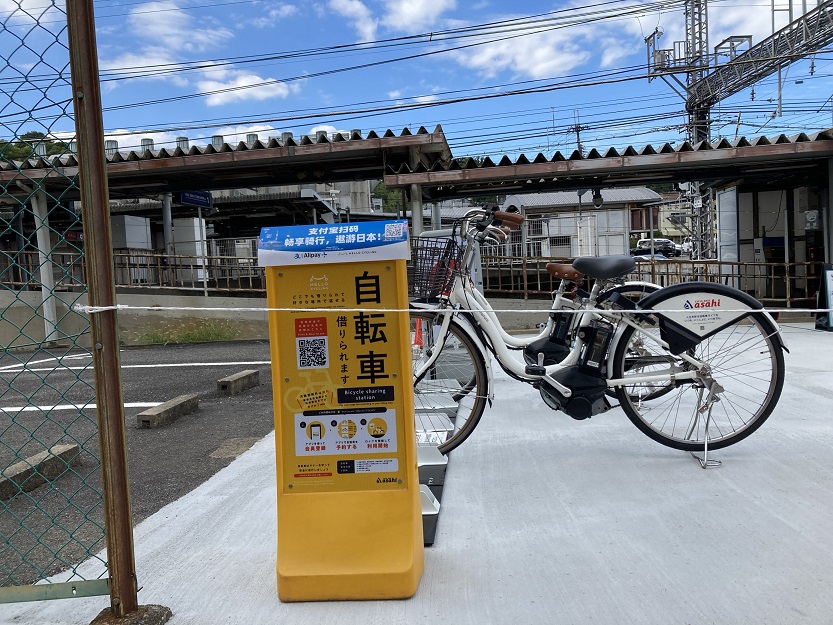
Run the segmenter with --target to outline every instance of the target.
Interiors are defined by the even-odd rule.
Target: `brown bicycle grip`
[[[494,220],[508,227],[513,230],[518,229],[525,219],[523,215],[516,213],[511,213],[499,210],[494,213]]]

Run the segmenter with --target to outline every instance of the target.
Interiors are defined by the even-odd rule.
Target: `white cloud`
[[[759,7],[750,9],[748,5],[736,6],[715,4],[714,8],[709,6],[709,17],[710,27],[709,38],[713,45],[722,41],[730,36],[741,35],[753,35],[753,45],[768,37],[772,34],[772,17],[768,2],[766,7]],[[781,25],[776,21],[776,30],[786,25],[786,17]],[[795,16],[797,19],[801,12],[798,6]],[[776,20],[785,14],[776,15]]]
[[[396,99],[400,97],[402,95],[400,90],[394,90],[387,92],[387,96],[391,99]]]
[[[41,0],[0,0],[0,21],[7,27],[38,21],[45,21],[48,14],[50,21],[53,19],[66,21],[65,15],[57,11],[55,4]]]
[[[479,72],[486,77],[493,77],[503,70],[537,79],[564,74],[585,63],[592,57],[591,53],[580,46],[576,31],[571,29],[570,31],[555,31],[535,34],[510,40],[495,42],[456,53],[457,60],[463,65]]]
[[[289,4],[279,3],[276,5],[272,5],[264,16],[255,19],[252,23],[255,27],[262,28],[274,26],[279,21],[296,14],[298,10],[296,6]]]
[[[666,32],[657,45],[661,48],[673,48],[675,42],[685,40],[686,19],[681,10],[672,12],[646,13],[636,17],[577,25],[568,28],[495,42],[453,53],[456,61],[463,66],[476,70],[480,75],[490,78],[506,72],[519,76],[537,79],[567,74],[579,67],[592,64],[593,69],[626,66],[644,62],[645,56],[644,36],[651,33],[656,25]],[[747,0],[728,0],[709,8],[709,38],[712,44],[733,35],[753,35],[753,45],[771,34],[771,13],[768,0],[757,0],[758,4],[750,6]],[[409,2],[405,0],[385,0],[389,9],[401,9],[401,12],[392,11],[383,21],[387,25],[392,25],[391,19],[404,19],[408,10],[419,12],[427,2]],[[434,5],[437,10],[442,9],[446,0],[442,0]],[[432,14],[428,11],[420,14],[426,17]],[[506,19],[517,17],[506,15]]]
[[[607,36],[601,35],[596,39],[602,52],[599,64],[602,68],[618,67],[623,65],[623,59],[634,54],[645,55],[645,45],[643,39],[623,38],[616,36]]]
[[[620,42],[614,39],[607,39],[603,42],[602,49],[602,55],[600,61],[600,65],[603,67],[615,67],[624,56],[619,47]]]
[[[214,53],[225,41],[233,37],[233,31],[223,27],[210,28],[196,23],[192,16],[180,9],[174,0],[159,0],[140,5],[131,11],[128,21],[129,27],[139,35],[148,34],[141,39],[146,45],[137,52],[128,52],[100,62],[103,69],[110,70],[131,67],[141,68],[150,66],[169,65],[173,67],[188,67],[188,62],[182,60],[185,56],[210,50]],[[178,86],[205,92],[220,91],[206,96],[205,102],[209,106],[218,106],[234,102],[283,98],[301,89],[298,84],[291,85],[260,76],[254,73],[223,66],[203,71],[201,78],[194,83],[187,73],[149,75],[144,79],[167,80]],[[292,5],[281,3],[270,7],[270,14],[276,18],[291,15],[297,9]]]
[[[456,0],[385,0],[386,13],[381,21],[384,25],[393,30],[399,30],[409,32],[422,32],[437,24],[442,14],[456,8]]]
[[[145,45],[137,46],[138,51],[126,52],[110,58],[101,58],[100,67],[106,70],[116,70],[124,68],[146,68],[163,65],[170,66],[163,69],[188,66],[182,60],[183,54],[191,52],[203,52],[210,49],[214,50],[223,42],[233,36],[232,31],[224,28],[200,28],[195,26],[193,18],[170,0],[161,0],[140,5],[133,9],[127,19],[129,28]],[[143,79],[164,80],[183,87],[189,84],[188,80],[182,73],[161,73],[147,76]],[[134,41],[122,36],[119,43]]]
[[[367,42],[376,40],[376,32],[378,25],[378,20],[373,17],[371,11],[359,0],[329,0],[329,5],[330,9],[349,20],[356,31],[360,41]]]
[[[210,106],[218,106],[240,101],[259,100],[278,98],[285,98],[297,91],[297,86],[291,86],[281,82],[270,82],[274,79],[265,79],[255,74],[239,71],[225,72],[229,78],[225,81],[215,80],[202,80],[196,84],[200,92],[222,91],[218,93],[213,93],[206,97],[206,104]]]
[[[438,100],[438,96],[434,95],[426,95],[424,96],[417,96],[412,99],[416,102],[423,104],[434,102]]]
[[[170,50],[197,52],[216,49],[219,44],[233,36],[232,31],[224,27],[202,28],[196,25],[193,17],[171,0],[160,0],[139,5],[130,12],[127,23],[143,41],[153,41],[145,49],[153,49],[162,46]]]

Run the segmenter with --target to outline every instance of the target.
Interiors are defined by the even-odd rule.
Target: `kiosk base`
[[[415,488],[384,492],[318,493],[280,494],[278,498],[278,544],[277,575],[278,597],[285,602],[335,600],[356,600],[409,598],[416,593],[423,570],[423,534],[420,491]]]

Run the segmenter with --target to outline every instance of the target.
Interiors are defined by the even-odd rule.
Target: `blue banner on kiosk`
[[[260,267],[308,264],[351,262],[405,259],[409,258],[408,232],[406,219],[392,221],[358,222],[339,224],[321,224],[262,228],[258,244],[258,263]]]

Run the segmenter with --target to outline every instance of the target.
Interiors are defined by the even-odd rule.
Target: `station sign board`
[[[182,191],[174,194],[174,201],[179,204],[209,209],[213,206],[213,201],[211,193],[206,191]]]

